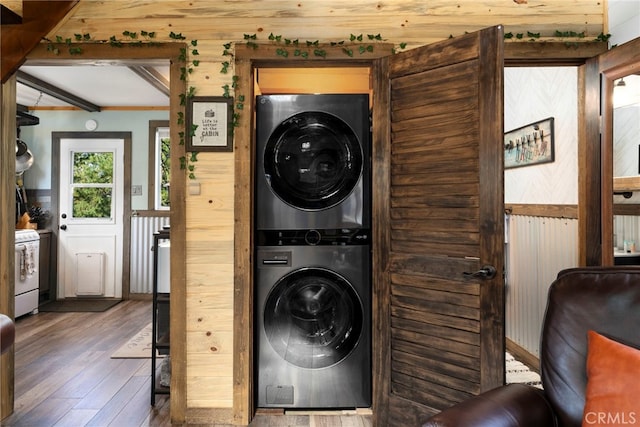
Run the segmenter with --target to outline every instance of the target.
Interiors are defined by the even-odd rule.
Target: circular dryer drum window
[[[272,189],[281,200],[295,208],[309,210],[321,210],[334,206],[344,200],[357,184],[362,171],[363,161],[362,149],[357,137],[349,126],[337,117],[323,112],[309,111],[296,114],[280,123],[271,135],[267,143],[264,156],[264,171]]]
[[[298,367],[314,369],[323,368],[336,364],[348,356],[357,345],[362,331],[363,321],[362,305],[353,287],[341,276],[328,270],[316,268],[303,268],[290,273],[282,278],[271,291],[265,304],[264,317],[264,327],[268,341],[279,356]]]

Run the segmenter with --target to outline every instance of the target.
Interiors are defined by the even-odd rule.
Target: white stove
[[[30,313],[38,313],[39,286],[39,235],[37,231],[33,230],[15,230],[15,318]]]

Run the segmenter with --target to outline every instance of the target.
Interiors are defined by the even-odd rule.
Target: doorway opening
[[[371,273],[370,208],[371,204],[370,67],[331,68],[258,68],[255,74],[256,110],[254,249],[256,264],[254,290],[256,398],[258,408],[369,409],[372,401],[371,384]],[[270,264],[283,256],[287,258],[288,267]]]
[[[90,44],[82,44],[82,61],[62,52],[53,62],[64,65],[73,65],[88,61],[100,62],[108,60],[110,64],[124,65],[128,62],[149,62],[165,61],[169,63],[170,83],[170,91],[174,96],[169,96],[170,139],[172,144],[171,156],[177,159],[185,155],[184,146],[179,145],[180,135],[184,127],[177,118],[184,113],[184,106],[180,105],[180,98],[177,94],[186,92],[186,82],[180,79],[181,72],[180,68],[184,63],[180,58],[184,43],[173,43],[159,44],[143,49],[114,49],[107,46]],[[171,315],[172,341],[179,344],[172,347],[171,353],[173,365],[171,386],[175,393],[170,400],[172,419],[183,422],[186,405],[186,346],[185,325],[186,321],[185,296],[184,287],[172,292]],[[172,246],[178,249],[171,256],[171,282],[185,283],[186,231],[184,198],[186,179],[186,174],[180,168],[180,162],[176,161],[171,163],[171,215],[178,220],[172,228]],[[51,64],[51,54],[47,52],[45,46],[39,46],[27,58],[28,63],[35,65]],[[8,372],[7,379],[11,381],[15,372]],[[146,138],[143,145],[146,150],[147,144]],[[3,380],[7,372],[3,370]],[[6,299],[13,302],[12,297]]]

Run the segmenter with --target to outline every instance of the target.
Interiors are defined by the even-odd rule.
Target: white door
[[[124,139],[100,139],[68,138],[60,140],[59,220],[58,247],[58,298],[93,296],[122,298],[123,229],[124,173]]]

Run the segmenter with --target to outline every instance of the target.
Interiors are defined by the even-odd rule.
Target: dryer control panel
[[[256,246],[292,246],[345,245],[366,245],[370,243],[370,230],[366,229],[352,229],[343,228],[339,229],[319,229],[297,230],[269,230],[257,231]]]

